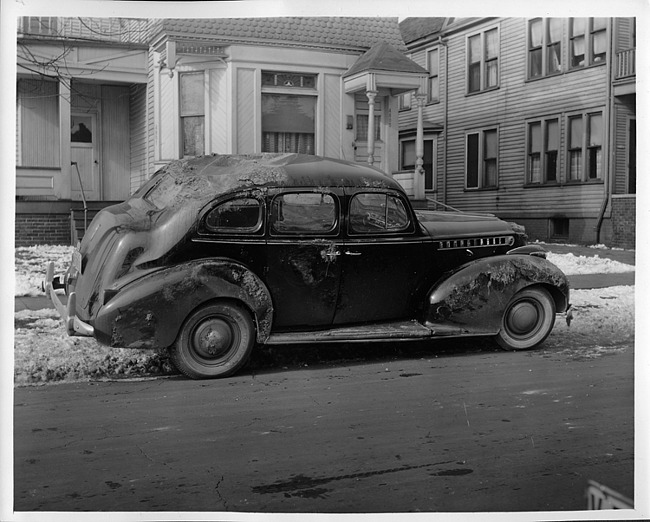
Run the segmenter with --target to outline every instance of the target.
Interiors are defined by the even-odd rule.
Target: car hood
[[[435,211],[417,210],[416,214],[421,224],[434,239],[443,239],[492,236],[497,235],[515,235],[514,230],[510,224],[490,214],[470,213],[455,211]]]

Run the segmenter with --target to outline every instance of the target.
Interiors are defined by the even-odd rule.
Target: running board
[[[346,342],[360,342],[410,340],[434,337],[434,330],[426,327],[417,321],[408,321],[335,328],[324,330],[301,332],[279,333],[272,333],[265,344],[275,345],[312,343],[317,342],[327,343]]]

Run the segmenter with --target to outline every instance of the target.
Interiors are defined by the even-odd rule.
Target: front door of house
[[[98,146],[97,115],[93,113],[72,113],[71,119],[71,199],[76,200],[84,200],[89,201],[101,199]]]

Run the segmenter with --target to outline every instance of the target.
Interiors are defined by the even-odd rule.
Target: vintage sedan
[[[293,154],[215,155],[175,161],[160,170],[127,201],[104,209],[93,219],[66,273],[55,278],[52,264],[47,268],[46,291],[66,323],[69,335],[92,336],[107,346],[132,348],[168,348],[179,371],[192,378],[225,377],[243,367],[255,345],[273,344],[431,339],[454,336],[494,336],[502,347],[513,350],[530,349],[542,343],[553,329],[556,315],[569,309],[569,286],[566,276],[545,258],[543,248],[527,246],[522,228],[488,215],[459,212],[414,210],[404,190],[392,177],[372,167],[327,158]],[[64,306],[57,289],[63,286],[68,297]]]

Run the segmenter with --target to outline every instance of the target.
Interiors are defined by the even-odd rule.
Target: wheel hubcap
[[[514,334],[519,335],[524,335],[533,331],[538,323],[540,315],[538,308],[534,303],[527,301],[523,301],[515,304],[508,315],[507,325],[509,330]]]
[[[199,324],[194,332],[192,343],[198,355],[205,358],[212,359],[221,357],[227,353],[233,344],[233,333],[231,327],[225,320],[217,318],[212,318]]]

